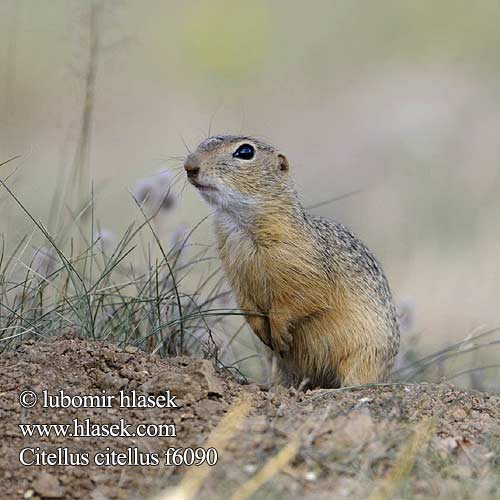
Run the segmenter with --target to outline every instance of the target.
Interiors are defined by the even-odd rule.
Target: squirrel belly
[[[399,331],[394,307],[389,287],[380,265],[365,245],[344,226],[336,222],[307,214],[302,207],[288,175],[288,160],[271,146],[249,137],[233,136],[219,136],[205,140],[186,160],[185,167],[190,181],[215,210],[215,230],[219,254],[224,271],[248,323],[256,335],[279,356],[284,382],[307,387],[340,387],[382,381],[389,375],[399,346]]]

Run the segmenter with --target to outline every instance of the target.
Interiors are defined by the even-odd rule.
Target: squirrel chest
[[[270,306],[271,298],[270,290],[280,286],[274,277],[272,262],[273,256],[269,250],[258,246],[253,236],[236,224],[224,219],[217,219],[216,232],[219,254],[225,271],[237,296],[247,296],[262,310],[267,310]]]
[[[314,260],[314,250],[302,245],[298,246],[294,244],[298,239],[285,228],[274,225],[265,225],[255,232],[250,232],[229,218],[217,217],[215,226],[220,258],[233,290],[238,298],[244,297],[250,300],[262,311],[268,311],[274,304],[284,302],[299,302],[304,300],[305,296],[318,299],[318,303],[323,302],[325,295],[319,283],[325,281],[318,278],[318,266]]]

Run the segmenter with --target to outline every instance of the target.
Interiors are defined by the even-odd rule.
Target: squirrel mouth
[[[189,179],[189,182],[194,186],[201,191],[213,191],[216,189],[212,186],[201,184],[192,179]]]

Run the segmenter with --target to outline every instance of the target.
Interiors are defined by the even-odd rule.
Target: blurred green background
[[[421,348],[427,352],[500,324],[500,1],[282,1],[196,0],[183,2],[161,0],[97,2],[98,18],[92,29],[90,14],[92,2],[63,0],[0,0],[0,161],[22,154],[19,164],[2,167],[2,179],[17,168],[8,181],[34,214],[46,221],[57,180],[71,166],[79,140],[91,43],[97,35],[94,88],[87,162],[97,193],[97,215],[102,226],[119,233],[138,212],[128,192],[137,180],[168,166],[178,172],[182,156],[210,133],[246,133],[266,139],[287,154],[305,206],[356,191],[342,200],[316,208],[316,212],[346,223],[366,241],[383,263],[398,303],[403,303],[412,318],[408,330],[418,334]],[[11,246],[32,227],[3,191],[0,195],[0,228]],[[180,205],[169,223],[192,225],[209,212],[189,186],[182,190]],[[490,348],[476,365],[490,364],[499,354]],[[196,234],[201,242],[212,236],[206,223]],[[498,368],[488,378],[499,380]]]

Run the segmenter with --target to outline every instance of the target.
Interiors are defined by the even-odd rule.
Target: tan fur
[[[285,379],[289,384],[328,387],[361,384],[382,380],[388,375],[398,348],[399,334],[391,297],[385,278],[378,264],[361,242],[340,224],[310,217],[302,209],[288,177],[288,162],[272,147],[248,137],[223,136],[205,141],[186,161],[186,165],[196,164],[200,170],[194,183],[211,186],[213,190],[200,192],[216,208],[215,225],[219,254],[228,279],[250,326],[260,339],[278,354]],[[257,148],[254,161],[233,160],[231,154],[238,145],[247,142]]]

